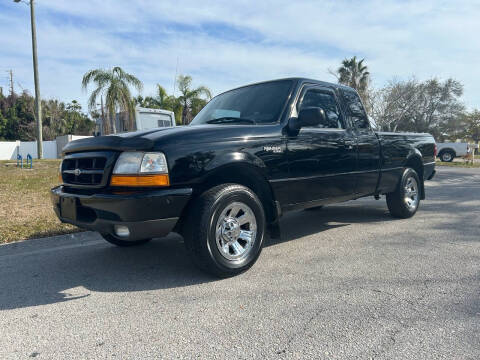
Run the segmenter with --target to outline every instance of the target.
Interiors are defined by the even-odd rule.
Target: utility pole
[[[42,123],[41,102],[40,95],[40,91],[38,69],[37,49],[36,36],[36,29],[34,9],[34,0],[30,0],[31,20],[32,42],[33,62],[34,72],[35,94],[36,115],[37,125],[37,153],[38,159],[43,159],[43,144]]]
[[[7,71],[9,72],[10,82],[10,96],[13,96],[14,92],[13,74],[13,71],[11,70]]]
[[[38,159],[43,159],[43,147],[42,124],[41,102],[40,95],[40,91],[38,69],[37,49],[36,34],[36,29],[34,7],[34,0],[31,0],[27,3],[30,5],[31,25],[32,45],[34,78],[35,92],[35,107],[37,127],[37,155]],[[18,3],[22,0],[14,0],[14,2]]]

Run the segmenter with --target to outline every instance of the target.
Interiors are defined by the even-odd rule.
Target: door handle
[[[344,140],[344,144],[345,146],[348,150],[352,150],[355,143],[354,141],[346,140]]]

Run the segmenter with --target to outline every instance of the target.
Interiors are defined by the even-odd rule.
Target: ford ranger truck
[[[157,129],[77,140],[65,145],[60,172],[63,184],[51,190],[54,209],[60,221],[99,232],[107,242],[120,246],[142,245],[152,238],[162,237],[173,231],[182,234],[188,254],[200,268],[220,277],[233,276],[250,268],[259,257],[267,233],[274,237],[280,235],[279,218],[287,211],[313,208],[363,197],[385,195],[388,208],[393,217],[408,218],[414,215],[425,196],[424,181],[433,178],[435,171],[435,142],[430,134],[376,132],[372,129],[357,91],[345,86],[301,78],[290,78],[253,84],[227,91],[213,98],[187,126]]]

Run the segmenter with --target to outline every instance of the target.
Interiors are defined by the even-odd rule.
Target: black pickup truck
[[[307,209],[367,196],[385,195],[391,216],[405,218],[413,216],[425,195],[424,182],[434,176],[436,148],[433,136],[426,134],[376,132],[371,127],[360,99],[355,90],[345,86],[301,78],[290,78],[249,85],[225,92],[212,99],[188,126],[150,130],[73,141],[64,148],[61,169],[62,185],[51,190],[54,209],[60,220],[87,229],[98,231],[109,242],[122,247],[141,244],[174,231],[183,235],[188,252],[199,267],[220,277],[235,275],[249,268],[259,257],[267,231],[274,237],[281,235],[278,221],[284,212],[297,209]]]

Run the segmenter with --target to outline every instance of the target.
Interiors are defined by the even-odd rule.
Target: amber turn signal
[[[111,186],[141,187],[160,186],[170,186],[168,174],[150,174],[148,175],[112,175],[110,183]]]

